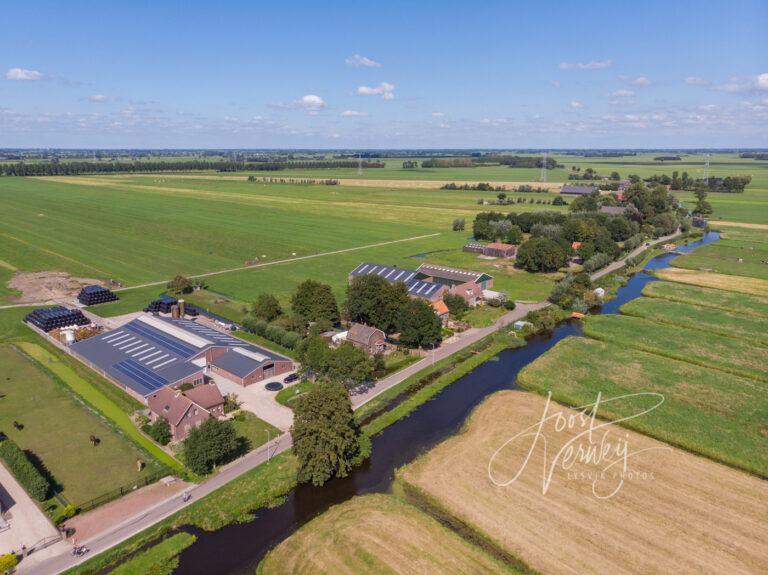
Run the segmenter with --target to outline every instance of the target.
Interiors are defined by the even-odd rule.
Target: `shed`
[[[561,189],[560,192],[561,195],[584,195],[592,193],[599,190],[597,186],[585,185],[580,185],[564,184]]]
[[[489,256],[505,258],[511,258],[515,256],[517,247],[513,244],[501,243],[497,242],[486,245],[483,252],[484,255]]]
[[[357,347],[365,350],[368,354],[373,355],[384,351],[384,347],[385,335],[383,331],[377,328],[358,323],[354,323],[348,331],[346,340],[350,342]]]

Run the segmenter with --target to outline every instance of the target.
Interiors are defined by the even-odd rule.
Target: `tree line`
[[[229,172],[252,171],[278,171],[290,169],[337,169],[358,168],[358,162],[338,160],[330,161],[266,161],[250,162],[218,160],[214,161],[197,160],[167,161],[96,162],[82,161],[68,161],[62,162],[55,160],[47,162],[34,162],[0,163],[0,176],[62,176],[88,174],[175,172],[182,171],[208,171]],[[385,168],[385,162],[365,161],[361,163],[363,168]]]

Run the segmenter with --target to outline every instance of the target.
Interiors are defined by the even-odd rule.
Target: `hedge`
[[[51,486],[48,481],[37,469],[32,463],[24,452],[16,443],[9,439],[0,442],[0,457],[29,495],[41,501],[46,499]]]

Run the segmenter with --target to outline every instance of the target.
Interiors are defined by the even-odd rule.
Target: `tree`
[[[465,229],[465,219],[463,218],[457,218],[453,220],[453,224],[452,227],[453,231],[464,231]]]
[[[409,347],[417,347],[438,344],[442,338],[442,324],[429,303],[421,299],[412,299],[401,309],[400,322],[400,342]]]
[[[186,465],[194,472],[201,475],[209,473],[215,466],[228,462],[242,450],[242,443],[238,438],[234,427],[231,421],[220,421],[212,417],[203,422],[200,426],[193,428],[183,443],[183,455]]]
[[[599,206],[599,192],[597,191],[591,193],[582,195],[575,198],[571,203],[569,209],[572,212],[594,212],[598,210]]]
[[[172,293],[177,295],[189,293],[193,290],[193,286],[189,279],[181,275],[176,275],[167,285],[167,289]]]
[[[263,293],[258,296],[251,309],[251,313],[256,317],[265,321],[270,322],[282,315],[283,311],[277,298],[271,294]]]
[[[371,380],[373,369],[373,362],[364,350],[355,346],[350,342],[344,342],[337,348],[331,351],[326,357],[324,375],[333,381],[341,383],[346,387],[351,388]]]
[[[521,245],[518,249],[516,261],[518,265],[531,272],[549,272],[556,271],[561,267],[565,266],[567,259],[567,254],[560,244],[546,237],[533,237]]]
[[[325,373],[328,360],[331,350],[326,341],[321,336],[309,336],[303,340],[298,349],[298,355],[301,365],[301,371],[305,374],[311,374],[315,375]]]
[[[155,441],[161,445],[166,445],[171,441],[172,437],[170,426],[166,418],[160,416],[155,422],[148,426],[147,432]]]
[[[320,319],[326,319],[334,323],[338,322],[339,318],[338,306],[334,295],[330,286],[310,279],[301,283],[298,287],[291,300],[292,308],[295,313],[302,317],[307,321],[316,321]]]
[[[501,192],[497,194],[497,198],[499,202],[500,203],[504,203],[507,197],[507,195],[505,192]]]
[[[347,288],[347,299],[345,303],[345,313],[348,319],[356,322],[374,326],[387,333],[396,331],[400,310],[409,300],[406,286],[401,282],[389,283],[378,275],[367,275],[353,278]]]
[[[498,240],[506,237],[510,230],[512,225],[510,221],[506,219],[496,220],[490,222],[490,230],[491,230],[489,239],[494,240]]]
[[[360,451],[359,430],[355,421],[350,399],[346,389],[338,382],[323,382],[296,400],[294,410],[294,421],[291,431],[293,442],[293,450],[299,461],[298,481],[303,482],[311,482],[319,487],[332,477],[346,477]]]
[[[558,196],[552,200],[552,205],[557,205],[559,206],[564,205],[568,205],[566,201],[562,198],[562,197]]]
[[[610,179],[616,181],[620,180],[621,179],[620,175],[617,171],[613,171],[612,173],[611,171]]]
[[[465,299],[459,295],[447,293],[443,298],[443,300],[449,310],[450,315],[454,318],[460,317],[467,311],[469,307]]]
[[[523,240],[523,233],[519,225],[512,224],[506,234],[505,241],[510,244],[519,245]]]

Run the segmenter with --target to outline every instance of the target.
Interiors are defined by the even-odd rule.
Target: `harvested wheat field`
[[[440,573],[445,574],[517,573],[510,568],[498,562],[464,540],[429,516],[393,496],[381,495],[370,495],[354,498],[331,509],[306,525],[282,543],[265,558],[258,572],[263,575],[288,574],[330,574],[391,573],[414,574]]]
[[[569,443],[575,449],[590,445],[586,436],[576,437],[588,427],[577,424],[556,431],[553,419],[543,425],[541,435],[546,437],[546,453],[540,436],[526,465],[524,460],[535,439],[531,436],[521,437],[505,446],[505,442],[542,419],[548,401],[543,397],[519,391],[504,391],[493,395],[475,411],[465,432],[446,441],[400,472],[408,491],[417,494],[471,528],[504,551],[519,558],[538,571],[549,574],[602,573],[740,573],[768,573],[768,485],[765,481],[666,445],[612,424],[593,432],[592,439],[599,447],[607,431],[607,445],[618,446],[625,437],[630,453],[649,450],[630,458],[628,469],[632,474],[611,498],[595,497],[591,478],[609,463],[589,464],[565,459],[566,452],[557,453]],[[601,497],[607,497],[617,485],[613,466],[594,488]],[[550,402],[548,413],[575,417],[579,412]],[[545,456],[548,470],[557,460],[547,492],[542,494]],[[502,446],[490,469],[494,482],[489,479],[489,461]],[[516,481],[511,480],[522,469]]]
[[[656,271],[655,275],[661,279],[700,286],[708,287],[759,296],[764,296],[768,291],[768,280],[741,276],[736,276],[702,271],[690,270],[672,267]]]

